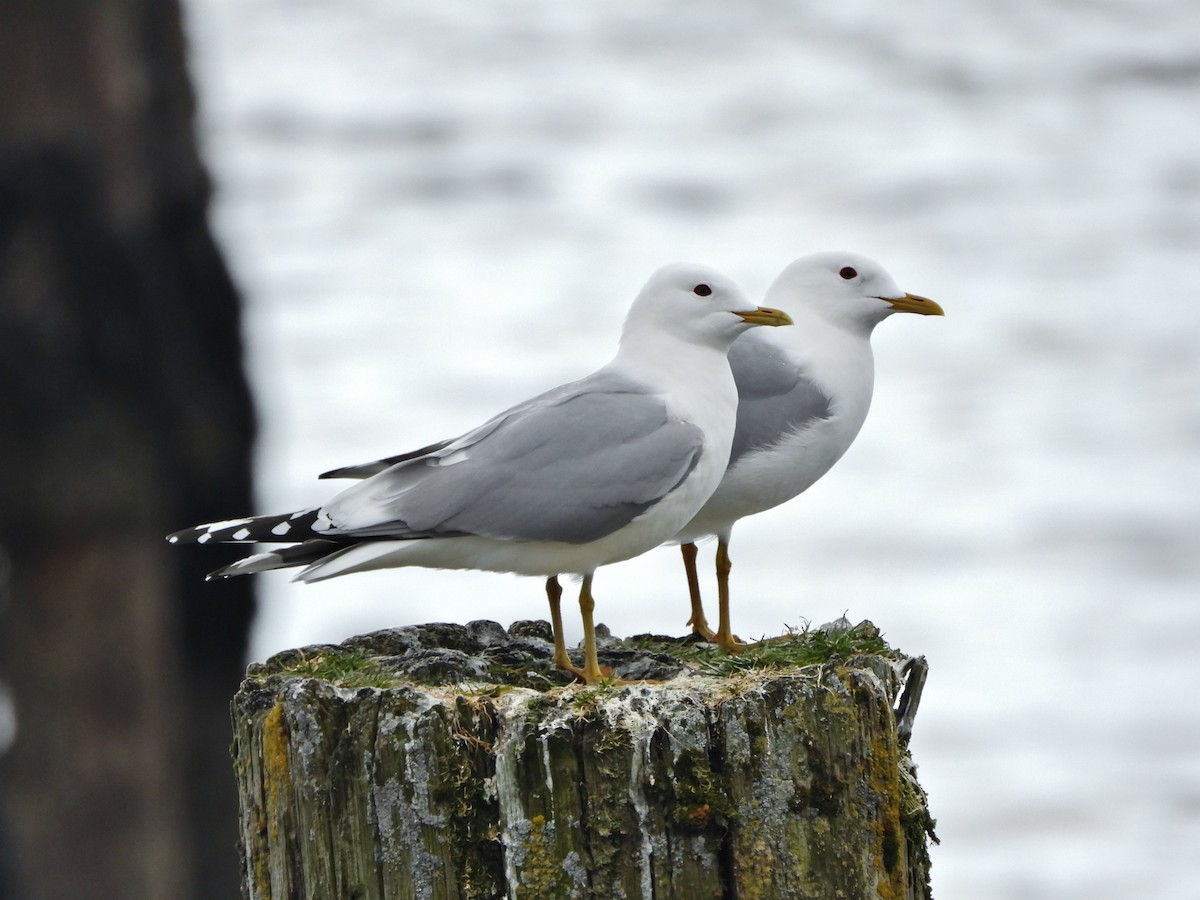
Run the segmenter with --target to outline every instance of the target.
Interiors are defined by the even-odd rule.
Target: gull
[[[734,524],[742,518],[771,509],[803,493],[831,469],[851,445],[863,425],[873,395],[874,365],[870,337],[876,325],[896,313],[944,316],[942,308],[932,300],[902,291],[880,264],[860,254],[837,251],[803,256],[787,266],[768,290],[765,302],[789,311],[797,326],[784,332],[752,332],[737,339],[728,355],[740,398],[729,465],[715,493],[673,539],[680,544],[689,588],[693,632],[733,653],[742,646],[732,633],[729,612],[730,539]],[[697,539],[717,537],[716,566],[720,623],[715,634],[709,627],[703,609],[696,566]]]
[[[199,525],[167,536],[170,543],[286,543],[291,545],[257,553],[209,574],[210,579],[302,566],[295,580],[308,583],[360,571],[409,566],[484,570],[546,577],[566,572],[582,578],[579,600],[584,632],[584,669],[571,669],[588,684],[603,678],[596,652],[591,582],[598,567],[634,557],[667,541],[690,521],[716,488],[726,470],[733,438],[738,393],[726,355],[736,338],[754,326],[791,324],[786,313],[751,305],[731,279],[707,267],[677,262],[655,272],[634,300],[623,326],[615,358],[590,376],[545,392],[496,416],[462,436],[390,458],[327,472],[325,476],[362,479],[320,506],[281,515],[249,517]]]

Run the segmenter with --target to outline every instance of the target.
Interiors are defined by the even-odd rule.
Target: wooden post
[[[291,651],[252,669],[233,703],[235,768],[240,791],[244,889],[247,898],[616,898],[927,898],[932,822],[893,714],[906,658],[886,647],[871,623],[787,636],[738,657],[722,657],[710,646],[649,636],[606,644],[601,663],[670,680],[585,688],[558,684],[543,623],[518,623],[508,632],[490,621],[461,626],[414,626],[363,636],[343,644]]]

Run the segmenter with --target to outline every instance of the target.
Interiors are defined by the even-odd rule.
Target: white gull
[[[768,290],[765,302],[789,312],[796,326],[785,331],[758,331],[739,337],[728,354],[740,398],[730,462],[717,490],[675,538],[681,544],[691,599],[691,623],[694,632],[732,652],[739,647],[729,624],[729,542],[737,520],[773,508],[803,493],[831,469],[851,445],[864,423],[873,394],[874,364],[870,339],[875,326],[897,312],[942,316],[941,306],[929,299],[902,291],[880,264],[859,254],[837,251],[803,256],[787,266]],[[717,537],[716,566],[720,623],[715,633],[710,630],[703,610],[696,567],[697,539]]]
[[[591,585],[597,567],[636,556],[672,538],[708,500],[725,472],[733,440],[737,394],[727,355],[734,340],[754,325],[790,325],[790,319],[778,311],[752,306],[732,281],[708,267],[678,263],[657,270],[637,296],[626,319],[615,358],[590,376],[547,392],[510,409],[460,437],[387,459],[325,474],[364,479],[321,506],[292,513],[200,525],[168,536],[171,542],[288,542],[293,545],[255,554],[211,574],[217,578],[303,565],[296,580],[310,582],[359,571],[404,566],[485,570],[543,576],[567,573],[581,576],[580,604],[584,627],[585,665],[577,674],[591,683],[601,677],[595,646]]]

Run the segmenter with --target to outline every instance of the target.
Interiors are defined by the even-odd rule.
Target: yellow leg
[[[559,582],[556,576],[550,576],[546,582],[546,591],[550,607],[554,649],[554,661],[557,668],[568,671],[582,679],[582,671],[573,665],[566,650],[560,605],[562,590]]]
[[[718,586],[719,612],[719,623],[715,641],[724,651],[735,654],[740,652],[744,646],[732,633],[731,628],[729,602],[730,598],[729,585],[729,577],[732,566],[728,552],[728,543],[724,540],[719,538],[716,556],[716,571]]]
[[[583,580],[580,593],[579,602],[583,624],[585,656],[582,678],[587,684],[594,684],[601,680],[603,673],[599,667],[593,618],[594,602],[591,592],[592,576],[587,574]]]
[[[693,633],[710,642],[714,640],[715,635],[708,625],[703,608],[696,563],[698,549],[696,543],[683,543],[680,548],[684,562],[688,585],[691,605],[691,616],[687,624],[692,626]]]

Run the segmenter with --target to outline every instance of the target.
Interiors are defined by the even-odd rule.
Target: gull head
[[[818,253],[799,258],[787,266],[768,291],[768,302],[797,314],[813,315],[832,324],[866,336],[880,321],[897,312],[942,316],[944,312],[935,301],[903,291],[880,264],[863,255],[846,251]]]
[[[641,333],[665,332],[685,341],[726,350],[741,333],[753,327],[763,325],[776,326],[793,324],[790,316],[780,310],[755,306],[731,279],[710,267],[689,263],[674,263],[661,268],[652,275],[634,301],[626,320],[622,340]]]

